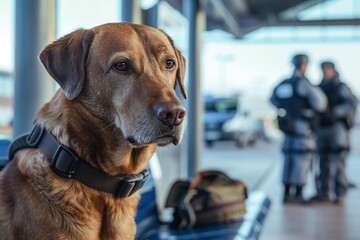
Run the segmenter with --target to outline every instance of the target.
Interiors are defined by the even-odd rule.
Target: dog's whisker
[[[116,124],[117,123],[113,122],[108,125],[102,128],[99,129],[101,130],[105,130],[111,127],[111,126],[115,126],[116,128]]]
[[[114,125],[115,126],[110,136],[106,145],[108,145],[106,146],[110,145],[112,139],[117,129],[116,124],[114,121],[109,127],[112,125]]]

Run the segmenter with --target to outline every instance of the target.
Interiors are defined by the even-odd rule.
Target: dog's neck
[[[76,151],[79,156],[95,167],[100,169],[112,175],[123,174],[134,174],[142,171],[156,148],[155,144],[140,148],[132,148],[114,123],[100,118],[85,109],[76,99],[71,101],[65,98],[62,92],[58,91],[51,101],[44,105],[37,115],[36,122],[50,131],[57,139],[60,143],[65,145]]]

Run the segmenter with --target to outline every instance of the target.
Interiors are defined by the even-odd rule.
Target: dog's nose
[[[181,124],[183,122],[185,115],[186,112],[184,108],[180,105],[170,102],[166,103],[164,103],[156,104],[154,107],[157,117],[162,123],[169,127],[177,126]]]

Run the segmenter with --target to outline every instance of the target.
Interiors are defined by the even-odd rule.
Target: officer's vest
[[[294,76],[293,78],[287,79],[283,81],[276,87],[275,91],[277,99],[277,100],[279,104],[278,108],[284,109],[287,113],[283,115],[287,115],[296,118],[301,117],[304,111],[304,110],[311,109],[310,105],[307,98],[304,97],[299,95],[298,90],[297,92],[298,85],[301,79],[300,77],[296,77]],[[281,91],[285,91],[286,89],[289,93],[284,93],[283,96],[279,96]],[[283,89],[285,90],[280,90]]]
[[[336,117],[332,117],[329,115],[333,112],[332,111],[337,105],[342,104],[344,100],[340,97],[339,90],[339,89],[345,84],[335,79],[334,80],[330,80],[331,82],[326,83],[325,84],[323,80],[319,86],[323,91],[327,97],[328,101],[328,108],[326,112],[322,114],[320,114],[320,122],[321,126],[329,126],[334,124],[339,121],[342,121],[348,129],[352,128],[352,127],[354,123],[354,117],[350,115],[346,117],[338,119],[334,118]]]
[[[339,95],[339,88],[344,84],[339,81],[331,80],[330,81],[332,82],[326,83],[325,84],[323,80],[319,86],[323,91],[327,97],[328,101],[329,110],[331,111],[335,106],[342,103],[342,100]]]
[[[296,132],[295,127],[295,123],[297,119],[301,119],[308,120],[312,129],[312,127],[310,119],[304,117],[304,111],[311,109],[307,99],[299,95],[297,90],[301,77],[293,77],[285,80],[278,85],[275,89],[275,95],[279,104],[278,106],[279,110],[277,119],[278,121],[278,125],[280,130],[287,134],[294,135],[302,135],[302,133]]]

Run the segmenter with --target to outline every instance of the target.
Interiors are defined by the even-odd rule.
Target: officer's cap
[[[324,61],[326,62],[322,62],[321,65],[322,70],[324,68],[328,68],[335,69],[335,64],[333,62],[329,61]]]
[[[297,67],[303,64],[308,64],[308,62],[309,60],[307,55],[303,54],[298,54],[294,56],[292,60],[292,64],[296,65],[294,66]]]

